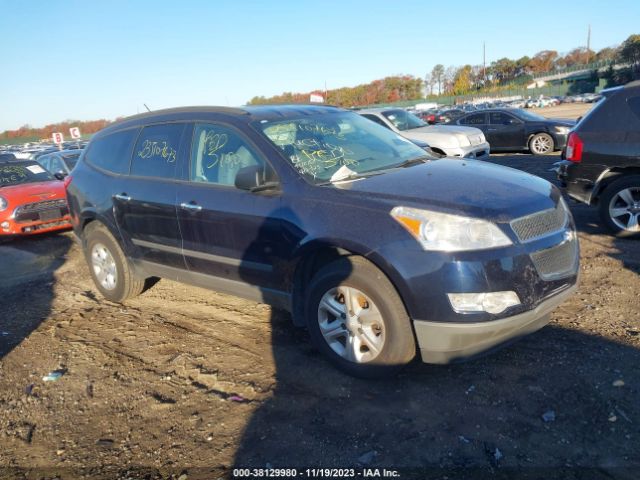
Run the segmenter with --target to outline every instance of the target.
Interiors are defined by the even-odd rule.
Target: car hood
[[[498,222],[507,222],[534,212],[555,207],[560,198],[558,189],[545,180],[521,171],[476,160],[444,158],[407,168],[403,168],[355,181],[335,184],[335,187],[352,195],[365,195],[369,198],[383,201],[389,205],[390,209],[398,205],[429,209],[487,219]]]
[[[59,198],[66,198],[66,194],[63,182],[56,180],[39,182],[0,187],[0,194],[13,204],[17,202],[21,204],[30,203]]]
[[[473,145],[477,145],[485,141],[483,133],[480,129],[472,127],[445,125],[432,125],[421,127],[400,132],[404,136],[410,139],[415,139],[425,141],[432,146],[457,147]]]

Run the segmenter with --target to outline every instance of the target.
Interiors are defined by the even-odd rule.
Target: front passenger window
[[[194,132],[190,173],[190,181],[203,182],[227,186],[234,186],[237,173],[243,168],[255,165],[265,166],[264,161],[256,154],[254,149],[236,132],[230,128],[214,124],[196,124]]]

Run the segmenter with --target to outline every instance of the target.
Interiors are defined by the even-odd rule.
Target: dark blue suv
[[[296,325],[307,327],[316,346],[343,369],[354,375],[371,376],[387,373],[409,362],[419,349],[424,362],[443,363],[468,358],[542,327],[548,320],[548,313],[576,289],[580,252],[572,218],[558,190],[545,180],[514,170],[473,160],[434,157],[402,137],[354,113],[337,108],[309,106],[266,106],[239,108],[192,107],[153,112],[121,120],[95,135],[66,184],[74,230],[82,243],[96,287],[110,301],[121,302],[142,292],[156,277],[164,277],[264,302],[289,310]]]

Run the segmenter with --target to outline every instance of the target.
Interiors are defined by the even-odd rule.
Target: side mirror
[[[262,168],[257,165],[253,165],[246,167],[242,168],[237,172],[235,180],[235,187],[239,189],[246,190],[250,191],[258,187],[263,183],[263,179]]]
[[[278,183],[267,179],[265,173],[265,167],[261,165],[252,165],[240,169],[237,173],[234,184],[236,188],[243,190],[247,190],[252,192],[256,192],[266,190],[277,189]]]
[[[67,173],[62,171],[57,171],[59,172],[54,173],[54,177],[59,180],[62,181],[69,175]]]

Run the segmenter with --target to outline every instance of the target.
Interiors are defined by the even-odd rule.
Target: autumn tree
[[[610,62],[615,60],[619,53],[619,47],[606,47],[596,52],[594,60],[599,62],[606,61]]]
[[[452,92],[456,95],[461,95],[466,93],[470,91],[472,86],[471,77],[472,69],[471,65],[466,65],[457,70],[453,80]]]
[[[547,72],[552,70],[556,60],[558,59],[558,55],[557,51],[553,50],[543,50],[532,57],[528,65],[530,69],[533,73],[538,73]]]

